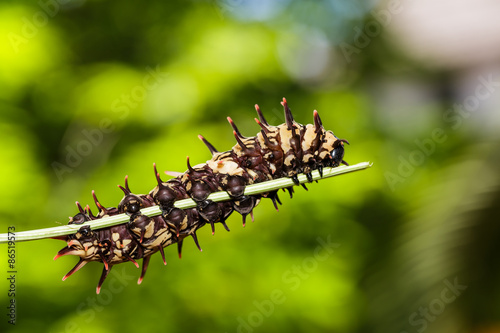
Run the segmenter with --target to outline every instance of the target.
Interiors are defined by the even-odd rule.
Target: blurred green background
[[[164,268],[159,255],[154,255],[143,284],[134,283],[141,272],[130,263],[114,267],[99,296],[94,292],[102,267],[93,262],[63,283],[60,278],[78,261],[74,256],[51,260],[64,243],[53,239],[16,243],[16,326],[8,325],[7,245],[0,246],[3,277],[0,292],[1,332],[286,332],[500,332],[499,242],[500,162],[500,42],[499,5],[492,1],[414,1],[282,0],[130,1],[0,1],[0,40],[1,234],[12,224],[18,231],[59,226],[77,212],[74,202],[92,203],[92,188],[106,207],[116,205],[123,195],[116,185],[128,174],[132,191],[145,194],[154,187],[153,161],[163,170],[184,171],[187,154],[196,165],[211,157],[196,135],[202,134],[220,150],[229,150],[235,142],[225,116],[231,116],[244,134],[250,136],[258,132],[253,105],[258,103],[271,124],[283,123],[281,97],[286,97],[298,123],[311,123],[313,110],[318,109],[326,128],[351,141],[344,158],[350,163],[373,161],[372,169],[314,183],[307,192],[298,188],[293,200],[281,194],[283,205],[277,213],[270,202],[264,200],[255,211],[255,222],[241,228],[241,217],[235,213],[229,220],[230,234],[218,226],[214,237],[207,226],[197,233],[204,252],[199,252],[191,241],[185,242],[182,260],[177,259],[175,246],[166,250],[168,265]]]

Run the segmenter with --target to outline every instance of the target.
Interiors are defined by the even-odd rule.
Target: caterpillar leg
[[[211,225],[212,235],[214,235],[215,231],[215,222],[218,221],[223,213],[220,209],[220,205],[219,204],[207,199],[204,200],[198,203],[198,209],[199,215]]]
[[[246,224],[246,219],[247,215],[252,214],[252,212],[255,206],[257,206],[261,199],[256,196],[249,196],[243,195],[237,200],[233,201],[233,209],[242,215],[243,226],[247,225]],[[253,221],[253,216],[252,219]]]
[[[162,215],[164,220],[167,224],[168,225],[175,230],[176,234],[177,237],[181,236],[180,235],[181,230],[185,229],[187,226],[188,219],[185,211],[181,209],[177,208],[172,208],[168,214],[166,215]]]
[[[282,204],[278,196],[277,190],[275,191],[269,192],[268,194],[264,196],[272,200],[274,206],[277,211],[279,211],[279,209],[277,204],[282,205]]]

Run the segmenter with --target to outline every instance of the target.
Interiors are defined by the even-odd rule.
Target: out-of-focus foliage
[[[90,205],[92,188],[106,206],[116,205],[123,195],[117,187],[128,174],[133,192],[146,193],[156,185],[151,164],[155,161],[161,170],[184,171],[186,154],[195,163],[202,163],[211,157],[196,135],[202,134],[221,150],[229,150],[235,141],[225,117],[230,115],[246,136],[258,132],[253,106],[257,102],[273,125],[284,122],[279,100],[285,95],[298,122],[311,123],[313,110],[317,108],[327,129],[350,141],[345,158],[349,163],[372,161],[375,165],[369,170],[311,184],[308,193],[298,188],[292,201],[282,194],[283,205],[277,213],[270,202],[263,201],[255,211],[255,221],[242,228],[239,214],[229,218],[230,234],[218,226],[214,237],[207,226],[197,234],[204,251],[200,253],[190,241],[185,243],[182,260],[178,260],[175,247],[167,248],[167,268],[155,254],[142,286],[135,285],[139,272],[131,263],[114,267],[99,296],[94,292],[102,267],[93,262],[63,283],[60,278],[78,261],[73,257],[50,260],[64,243],[54,240],[16,243],[16,326],[8,324],[7,246],[2,246],[1,332],[297,332],[500,332],[500,269],[497,258],[499,238],[500,176],[498,171],[500,120],[500,58],[492,44],[500,34],[494,21],[477,17],[499,9],[487,0],[473,5],[416,1],[281,0],[137,1],[1,1],[0,2],[0,134],[1,138],[0,171],[0,233],[12,225],[19,231],[67,224],[67,217],[76,213],[75,201]],[[439,33],[427,33],[427,19]]]

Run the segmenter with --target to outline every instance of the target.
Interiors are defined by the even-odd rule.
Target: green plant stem
[[[93,230],[104,228],[125,223],[129,221],[130,217],[125,214],[120,214],[80,224],[65,225],[56,227],[25,231],[15,233],[15,242],[34,240],[66,235],[73,234],[84,225],[90,225]],[[252,195],[270,192],[278,189],[290,187],[295,185],[291,178],[286,177],[250,185],[245,188],[245,195]],[[341,166],[334,168],[324,168],[322,178],[317,170],[312,172],[313,180],[318,180],[340,175],[365,169],[372,166],[370,162],[363,162],[358,164],[349,166]],[[215,202],[226,201],[231,199],[225,190],[220,192],[213,193],[207,198]],[[196,203],[191,199],[183,199],[175,202],[174,206],[178,208],[185,209],[195,207]],[[141,210],[141,213],[148,216],[153,216],[160,215],[161,212],[158,206],[152,206]],[[303,174],[298,174],[299,183],[308,183],[307,177]],[[0,243],[8,243],[8,234],[0,234]]]

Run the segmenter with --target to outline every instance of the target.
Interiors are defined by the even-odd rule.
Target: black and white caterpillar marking
[[[175,173],[175,178],[163,182],[154,164],[157,186],[148,194],[132,194],[125,176],[125,187],[119,186],[124,193],[124,197],[116,207],[104,207],[98,200],[94,192],[92,194],[99,212],[94,216],[88,205],[84,208],[77,202],[79,213],[70,219],[69,224],[79,224],[109,216],[124,213],[130,215],[130,221],[124,224],[92,231],[88,225],[82,226],[76,234],[60,237],[67,242],[67,246],[59,251],[54,259],[67,255],[75,255],[80,257],[79,262],[63,277],[63,281],[91,261],[103,262],[104,266],[97,288],[97,294],[113,265],[128,261],[139,267],[137,260],[143,258],[142,271],[137,284],[142,282],[152,254],[159,251],[166,265],[163,247],[177,243],[179,258],[184,238],[191,236],[197,247],[201,250],[195,232],[207,223],[211,225],[213,235],[215,231],[214,223],[220,222],[227,231],[230,231],[225,221],[234,210],[243,215],[243,226],[247,217],[262,198],[270,198],[277,210],[277,203],[281,204],[276,191],[252,196],[243,195],[247,185],[283,177],[291,177],[298,186],[297,174],[304,173],[312,182],[311,171],[317,170],[322,174],[323,167],[337,167],[341,163],[348,164],[343,160],[345,140],[337,138],[332,132],[324,129],[317,111],[314,111],[314,124],[301,125],[294,120],[285,98],[280,104],[284,107],[286,123],[276,126],[269,125],[257,105],[255,106],[259,119],[255,119],[262,130],[254,137],[244,137],[230,118],[228,119],[237,142],[231,151],[219,152],[203,136],[199,136],[211,152],[213,158],[205,163],[193,166],[187,161],[188,170],[183,173]],[[232,201],[215,203],[207,199],[210,194],[219,191],[227,191]],[[191,198],[197,203],[197,207],[183,210],[174,207],[174,201]],[[140,209],[158,204],[162,212],[159,216],[149,217],[141,214]],[[293,190],[290,186],[289,191],[292,197]]]

